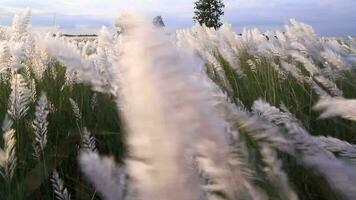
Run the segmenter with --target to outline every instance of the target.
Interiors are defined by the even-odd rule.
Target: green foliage
[[[22,119],[15,121],[13,127],[16,132],[16,154],[18,162],[16,167],[15,176],[10,183],[6,183],[0,176],[0,199],[12,200],[29,199],[54,199],[52,188],[49,178],[54,169],[57,169],[64,181],[66,186],[71,194],[73,199],[98,199],[97,195],[91,187],[82,176],[77,165],[77,159],[78,149],[81,143],[81,137],[84,127],[87,127],[90,132],[95,136],[97,147],[100,153],[113,155],[120,163],[126,154],[120,116],[117,109],[115,98],[111,95],[93,91],[90,86],[83,84],[66,85],[66,70],[60,63],[53,61],[49,66],[41,80],[36,79],[33,73],[25,73],[25,70],[20,70],[28,82],[33,79],[35,80],[37,97],[33,103],[31,103],[29,112]],[[44,158],[37,159],[32,155],[34,150],[32,144],[35,138],[31,124],[34,119],[35,107],[42,92],[46,94],[49,103],[50,111],[47,119],[49,123],[48,130],[48,143],[45,149]],[[8,98],[11,92],[10,87],[10,82],[3,76],[0,77],[0,122],[4,119],[7,108],[7,104]],[[72,98],[79,106],[82,115],[80,121],[77,122],[68,98]],[[0,143],[1,148],[3,142],[1,136]]]
[[[210,28],[214,28],[215,29],[219,28],[222,24],[220,21],[220,17],[224,14],[223,8],[225,7],[222,1],[223,0],[199,0],[195,2],[195,12],[194,10],[195,15],[193,19],[201,25],[205,24],[204,25]]]
[[[280,64],[278,60],[274,60],[270,58],[256,57],[246,52],[239,53],[239,64],[242,74],[237,72],[218,52],[216,56],[221,66],[222,72],[217,70],[212,65],[207,65],[207,72],[210,78],[226,92],[230,100],[237,105],[243,104],[248,111],[255,100],[262,99],[277,107],[282,106],[295,116],[309,132],[310,134],[317,135],[332,136],[352,143],[356,142],[355,138],[352,133],[356,133],[356,123],[339,118],[323,120],[318,119],[319,114],[313,110],[313,106],[318,102],[319,97],[308,84],[299,82],[291,75],[281,78],[277,71],[273,68],[272,63]],[[300,199],[307,200],[321,199],[330,200],[335,200],[344,199],[331,190],[326,180],[303,166],[290,156],[279,151],[279,157],[283,162],[283,169],[288,175],[289,179]],[[275,188],[265,179],[265,175],[263,171],[264,164],[261,160],[259,147],[254,139],[245,134],[243,130],[239,130],[241,138],[248,150],[249,164],[255,173],[256,178],[254,181],[256,185],[264,189],[272,199],[283,199]],[[355,98],[356,85],[355,81],[356,71],[349,71],[335,81],[338,86],[348,98]],[[254,62],[256,68],[252,68],[248,63],[249,60]],[[281,132],[286,131],[281,128]]]

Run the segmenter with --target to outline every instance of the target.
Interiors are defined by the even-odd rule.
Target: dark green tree
[[[222,24],[220,21],[220,18],[224,13],[223,9],[225,6],[222,0],[196,0],[194,10],[195,16],[192,18],[201,25],[205,24],[209,28],[213,27],[215,29],[219,28]]]
[[[165,24],[161,16],[156,16],[153,20],[153,22],[152,22],[155,27],[160,28],[165,27]]]

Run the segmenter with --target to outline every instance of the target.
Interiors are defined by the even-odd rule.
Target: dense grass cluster
[[[2,180],[0,196],[1,199],[54,199],[52,188],[49,179],[53,171],[57,170],[66,181],[66,186],[70,191],[74,190],[73,194],[77,194],[82,199],[91,199],[91,195],[94,195],[90,186],[81,181],[81,176],[78,170],[76,157],[78,153],[78,149],[85,147],[87,141],[85,138],[86,131],[90,131],[90,137],[95,137],[95,146],[102,152],[107,152],[116,157],[119,161],[125,155],[124,138],[121,128],[121,123],[114,99],[111,95],[95,92],[88,86],[81,84],[65,85],[65,68],[59,63],[54,61],[49,64],[49,70],[45,71],[42,79],[36,79],[29,69],[20,70],[17,74],[20,74],[26,83],[34,81],[34,87],[31,91],[31,98],[27,103],[29,109],[24,116],[18,119],[14,119],[12,127],[16,141],[15,150],[16,148],[16,166],[13,177],[8,180],[4,176]],[[11,83],[3,76],[0,83],[1,91],[1,119],[5,119],[8,115],[8,99],[11,92]],[[46,118],[42,120],[37,118],[36,110],[40,101],[41,95],[43,95],[47,98],[47,102],[44,106],[48,114]],[[41,135],[37,135],[39,131],[44,131],[47,138],[46,143],[42,148],[35,142],[42,142]],[[72,110],[74,105],[78,107],[79,115]],[[35,156],[37,147],[41,148],[38,157]],[[36,124],[44,121],[47,123],[46,125]],[[44,130],[37,130],[35,126],[38,126]]]
[[[30,11],[15,17],[11,27],[0,27],[0,120],[2,125],[0,133],[0,199],[12,200],[27,199],[89,200],[93,199],[114,200],[221,199],[238,200],[295,200],[299,199],[356,200],[356,99],[356,41],[350,37],[342,40],[318,37],[310,26],[293,20],[285,28],[285,32],[270,32],[262,33],[256,29],[244,30],[241,36],[233,32],[231,27],[226,24],[216,30],[197,25],[187,30],[178,30],[172,39],[163,29],[156,29],[139,16],[122,15],[115,24],[124,32],[118,36],[103,28],[95,41],[70,40],[59,35],[34,33],[29,27]]]

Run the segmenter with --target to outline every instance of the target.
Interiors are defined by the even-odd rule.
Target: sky
[[[59,27],[62,32],[94,33],[103,25],[111,27],[115,18],[124,12],[137,12],[151,18],[158,15],[162,16],[167,26],[172,29],[188,27],[193,24],[194,0],[0,0],[0,24],[10,24],[13,15],[18,13],[27,8],[32,9],[32,21],[33,27],[40,28],[48,28]],[[232,24],[236,31],[240,31],[245,27],[256,27],[263,30],[272,29],[282,29],[284,24],[291,18],[297,19],[313,26],[319,35],[328,36],[337,36],[356,35],[356,0],[246,0],[225,0],[225,11],[224,20]]]

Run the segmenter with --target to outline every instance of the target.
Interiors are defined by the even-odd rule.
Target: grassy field
[[[243,31],[242,36],[238,36],[228,24],[217,30],[199,26],[177,31],[174,39],[141,18],[128,15],[122,16],[116,23],[124,29],[123,35],[117,36],[103,28],[95,41],[71,41],[66,38],[40,35],[31,32],[29,25],[31,14],[27,12],[14,18],[13,26],[0,28],[0,119],[2,126],[0,141],[0,199],[13,200],[27,199],[90,200],[94,199],[117,200],[153,199],[158,200],[174,199],[285,200],[351,200],[356,199],[356,136],[356,78],[355,64],[356,42],[351,37],[343,41],[318,37],[308,25],[293,20],[285,26],[286,32],[262,33],[255,29]]]

